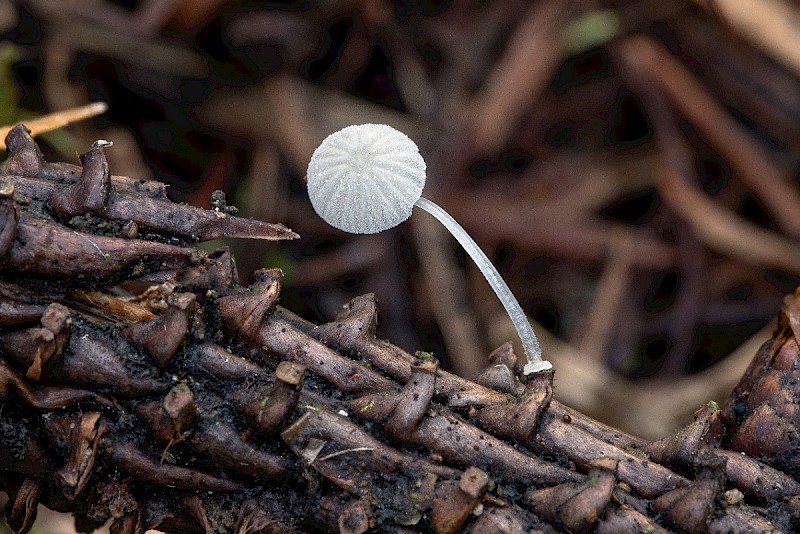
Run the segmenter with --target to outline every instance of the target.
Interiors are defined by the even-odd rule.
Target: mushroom
[[[469,254],[497,295],[517,330],[528,361],[522,370],[525,375],[551,369],[551,363],[542,359],[540,345],[521,307],[496,269],[484,253],[462,227],[440,206],[421,196],[426,181],[426,165],[416,144],[406,135],[387,125],[375,124],[363,124],[346,127],[328,136],[313,153],[307,172],[307,183],[310,200],[316,212],[331,226],[350,233],[363,234],[377,233],[394,227],[409,218],[415,206],[431,214],[443,224]]]

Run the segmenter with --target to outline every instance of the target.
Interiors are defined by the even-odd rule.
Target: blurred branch
[[[550,82],[554,72],[563,58],[565,51],[562,34],[564,4],[557,0],[543,0],[530,7],[507,44],[504,54],[490,72],[484,86],[472,101],[468,115],[471,119],[470,128],[477,155],[489,154],[498,150],[517,126],[519,118],[532,106],[539,94]]]
[[[783,229],[795,237],[800,238],[800,211],[796,210],[800,203],[800,191],[791,182],[787,173],[778,167],[766,152],[738,122],[734,119],[669,51],[651,38],[642,35],[629,37],[620,42],[618,49],[628,67],[636,70],[653,81],[730,165],[740,179],[758,194]]]
[[[81,21],[76,20],[67,25],[58,25],[53,27],[52,36],[64,45],[79,51],[99,54],[116,59],[126,64],[160,72],[173,76],[186,78],[206,76],[208,71],[206,62],[203,57],[188,49],[168,42],[162,39],[143,39],[138,36],[130,35]]]
[[[692,188],[681,179],[666,171],[656,185],[662,198],[676,214],[688,222],[697,236],[711,248],[751,264],[770,267],[775,267],[795,273],[800,273],[800,246],[771,231],[760,228],[739,217],[734,213],[717,205],[703,193]]]
[[[618,321],[621,317],[620,310],[629,291],[630,276],[636,252],[633,245],[633,237],[630,232],[619,231],[613,235],[600,279],[597,285],[591,307],[586,313],[585,325],[578,333],[576,349],[588,359],[603,363]]]
[[[800,14],[796,5],[780,0],[694,0],[694,2],[729,22],[741,34],[797,74],[800,75]]]

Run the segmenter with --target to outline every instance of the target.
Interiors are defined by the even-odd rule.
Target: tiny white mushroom
[[[409,137],[389,126],[377,124],[351,125],[328,136],[312,155],[307,174],[308,191],[314,209],[331,226],[350,233],[365,234],[377,233],[396,226],[410,217],[414,206],[421,208],[439,220],[451,233],[472,258],[501,301],[518,332],[528,361],[523,370],[525,375],[553,368],[549,361],[542,360],[539,343],[521,307],[489,259],[460,225],[441,207],[421,196],[426,181],[426,165],[417,146]]]
[[[415,202],[422,193],[426,178],[426,165],[415,143],[404,134],[387,125],[373,124],[348,126],[327,137],[312,155],[308,170],[308,191],[313,207],[324,220],[336,228],[350,233],[363,234],[377,233],[394,227],[410,217]]]

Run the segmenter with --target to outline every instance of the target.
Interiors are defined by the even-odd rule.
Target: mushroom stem
[[[528,362],[523,369],[524,375],[551,369],[553,364],[542,359],[541,348],[524,312],[507,285],[486,255],[458,222],[441,207],[424,197],[420,197],[414,205],[429,213],[445,226],[471,257],[493,289],[506,310],[519,335]]]

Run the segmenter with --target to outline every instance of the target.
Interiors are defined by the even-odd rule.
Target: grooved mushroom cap
[[[331,226],[350,233],[365,234],[377,233],[396,226],[410,217],[414,204],[421,196],[426,177],[426,166],[417,146],[409,137],[389,126],[378,124],[352,125],[327,136],[315,151],[309,164],[307,175],[308,193],[314,209]]]

